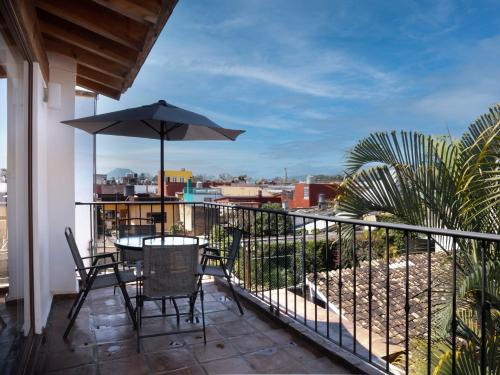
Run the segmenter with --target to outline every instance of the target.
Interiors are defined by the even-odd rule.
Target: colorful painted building
[[[340,191],[338,183],[306,183],[296,183],[292,199],[288,201],[288,207],[292,209],[297,208],[308,208],[318,206],[320,195],[324,197],[325,201],[335,199]]]
[[[163,186],[166,196],[175,196],[179,193],[182,193],[184,188],[189,180],[192,180],[193,176],[192,171],[183,168],[179,170],[164,170],[164,184]],[[161,186],[161,178],[158,178],[158,192],[160,192]],[[158,172],[158,177],[160,177],[160,172]]]

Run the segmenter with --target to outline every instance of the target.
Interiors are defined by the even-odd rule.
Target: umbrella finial
[[[167,106],[167,104],[165,100],[160,100],[159,99],[158,104],[165,106]]]

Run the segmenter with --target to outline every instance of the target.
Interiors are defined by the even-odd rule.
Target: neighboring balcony
[[[165,206],[165,227],[169,233],[203,236],[213,246],[227,251],[232,240],[225,228],[236,227],[245,232],[233,272],[235,286],[244,303],[245,316],[240,316],[223,280],[206,279],[208,342],[204,346],[200,335],[175,335],[143,340],[143,354],[136,354],[135,335],[119,294],[114,295],[112,288],[93,293],[68,340],[63,342],[62,333],[71,301],[58,299],[54,302],[47,328],[45,371],[119,373],[128,369],[134,373],[174,372],[179,373],[361,373],[425,373],[433,370],[428,359],[435,354],[435,336],[445,306],[449,308],[450,327],[444,334],[450,344],[451,355],[458,356],[467,344],[458,333],[457,314],[463,313],[459,299],[466,249],[474,248],[480,267],[478,296],[482,302],[479,315],[473,315],[480,335],[475,348],[481,366],[487,367],[487,343],[491,334],[479,320],[489,316],[493,308],[486,302],[487,282],[495,271],[488,267],[485,254],[499,254],[500,236],[328,217],[300,215],[284,212],[208,203],[167,202]],[[128,218],[150,218],[160,230],[159,202],[101,202],[96,203],[77,203],[76,237],[83,255],[116,251],[114,245],[119,221]],[[155,322],[154,329],[175,329],[175,321]],[[136,287],[129,285],[130,295],[134,295]]]

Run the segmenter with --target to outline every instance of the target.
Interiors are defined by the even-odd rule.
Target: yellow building
[[[164,170],[165,181],[168,182],[183,182],[187,183],[188,179],[192,179],[193,175],[192,171],[183,168],[179,170]]]

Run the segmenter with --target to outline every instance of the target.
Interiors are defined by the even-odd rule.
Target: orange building
[[[319,197],[323,194],[325,200],[330,200],[336,198],[340,191],[339,184],[335,183],[296,183],[295,188],[292,199],[288,201],[289,208],[307,208],[311,207],[318,206]]]

